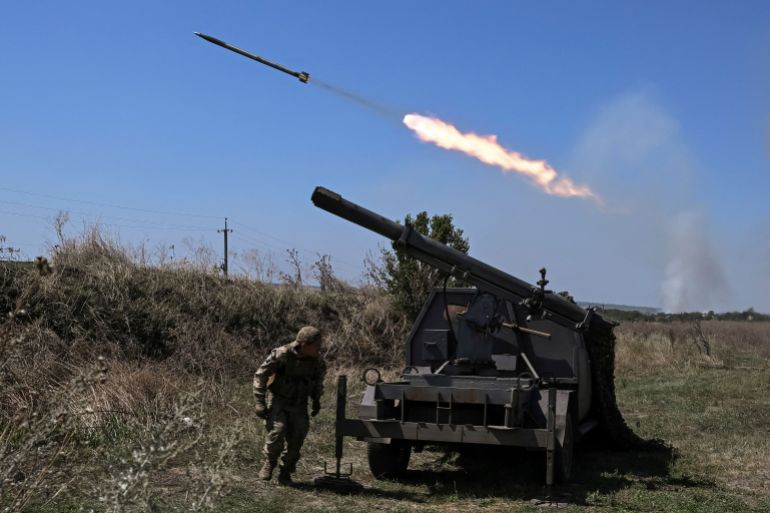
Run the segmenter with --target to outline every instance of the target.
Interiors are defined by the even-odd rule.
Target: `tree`
[[[381,257],[382,265],[378,267],[369,264],[368,275],[385,288],[391,296],[393,307],[413,321],[419,313],[430,291],[434,287],[443,285],[444,274],[432,267],[409,256],[394,246],[394,251],[381,248]],[[463,235],[463,230],[455,227],[451,214],[428,216],[426,211],[417,214],[413,219],[411,215],[406,216],[405,223],[411,225],[413,229],[466,254],[469,249],[469,242]],[[450,278],[447,286],[461,286],[462,284],[454,278]]]

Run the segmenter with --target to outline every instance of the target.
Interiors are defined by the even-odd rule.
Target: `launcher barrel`
[[[487,290],[491,289],[504,295],[511,295],[520,300],[524,300],[538,296],[540,289],[524,281],[417,232],[408,225],[402,225],[345,199],[338,194],[323,187],[316,187],[311,198],[315,206],[381,235],[393,241],[397,247],[413,257],[445,272],[462,277],[482,289]],[[541,299],[543,309],[573,323],[580,323],[586,319],[587,311],[553,293],[545,293]]]

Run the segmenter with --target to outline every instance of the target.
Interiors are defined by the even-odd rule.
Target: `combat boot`
[[[278,476],[278,483],[287,486],[291,486],[293,483],[291,476],[291,472],[287,470],[288,469],[281,467]]]
[[[269,461],[265,461],[263,465],[258,474],[258,479],[265,481],[271,481],[272,475],[274,469],[274,465]]]

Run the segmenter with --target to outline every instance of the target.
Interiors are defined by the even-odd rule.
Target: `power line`
[[[285,241],[285,245],[279,245],[255,238],[243,233],[233,233],[232,229],[225,225],[226,230],[225,235],[230,234],[243,241],[281,253],[293,248],[290,242]],[[158,225],[140,226],[142,225],[130,225],[115,223],[109,223],[98,221],[97,225],[109,227],[136,229],[167,230],[180,231],[179,227],[173,227]],[[20,212],[0,209],[0,214],[3,214],[25,218],[33,218],[50,222],[52,218],[25,212]],[[345,261],[334,258],[334,264],[347,269],[353,272],[360,272],[360,267]],[[294,248],[302,251],[316,258],[321,253],[302,248]],[[223,266],[223,270],[230,265],[227,259],[229,249],[226,244],[225,249],[226,261]],[[283,240],[265,233],[264,236],[284,242]],[[59,210],[54,208],[27,205],[36,208],[42,208],[52,210]],[[195,230],[208,231],[209,229],[195,226]],[[17,202],[7,202],[0,199],[0,203],[11,203],[20,204]],[[28,249],[34,247],[31,245],[22,245]],[[221,229],[217,232],[222,233],[225,231]],[[243,226],[241,222],[236,224]],[[109,216],[114,218],[118,216]],[[122,218],[130,220],[130,218]]]
[[[20,202],[11,201],[0,199],[0,203],[11,205],[21,206],[52,211],[64,211],[68,213],[76,214],[98,220],[103,217],[105,218],[121,220],[136,223],[140,223],[149,225],[153,227],[166,227],[170,229],[201,231],[207,231],[211,229],[207,227],[188,225],[184,225],[173,223],[165,223],[159,224],[151,220],[131,218],[127,217],[104,214],[98,214],[62,208],[43,206]]]
[[[120,228],[125,228],[141,230],[159,230],[182,231],[189,231],[189,228],[182,229],[168,226],[158,225],[132,225],[104,222],[91,220],[95,225],[102,226]],[[49,217],[26,213],[11,211],[0,209],[0,213],[20,217],[39,219],[50,222],[51,218]],[[196,231],[208,231],[211,229],[203,228],[196,228]],[[85,222],[88,219],[82,218]]]
[[[276,246],[270,243],[253,238],[243,234],[242,232],[232,234],[234,237],[243,241],[258,245],[259,246],[263,246],[271,250],[282,252],[289,248]]]
[[[141,212],[208,218],[222,219],[218,216],[198,214],[188,214],[179,212],[148,209],[71,198],[4,187],[0,187],[0,191],[16,192],[27,195],[93,205],[117,208]],[[309,255],[317,256],[318,252],[298,246],[292,242],[262,231],[238,221],[229,220],[232,224],[257,234],[262,237],[266,237],[282,244],[285,248],[273,248],[282,249],[294,248]],[[161,225],[149,221],[110,215],[100,215],[99,217],[128,221],[132,223],[140,222],[149,224],[152,229],[207,231],[211,228],[174,224],[164,224],[169,228],[161,228]],[[49,210],[67,210],[4,200],[0,200],[0,202]],[[143,226],[138,226],[100,222],[100,224],[107,226],[141,229]],[[358,266],[350,262],[335,258],[335,262],[356,270]],[[70,212],[94,218],[94,214],[70,210]]]
[[[293,242],[277,237],[262,231],[249,226],[239,221],[233,221],[238,226],[261,236],[267,237],[281,243],[300,250],[309,252],[311,251],[296,246]]]
[[[253,244],[266,247],[274,251],[282,253],[290,249],[300,249],[298,248],[292,248],[291,246],[279,247],[269,243],[247,236],[241,232],[234,234],[234,237]],[[354,272],[360,272],[361,268],[347,262],[335,259],[333,261],[333,265],[342,267]],[[316,259],[320,253],[318,252],[312,252],[308,250],[303,251],[310,254]]]
[[[176,224],[159,224],[148,220],[101,214],[97,215],[87,212],[68,210],[72,213],[82,216],[84,221],[88,220],[102,226],[142,230],[207,231],[211,229],[199,226]],[[72,198],[5,187],[0,187],[0,191],[4,191],[63,201],[149,213],[213,219],[222,217],[212,215],[185,213],[175,211],[150,209]],[[263,240],[257,240],[241,234],[240,238],[278,251],[282,251],[292,248],[315,257],[320,253],[300,246],[298,246],[292,242],[257,229],[238,221],[229,220],[232,224],[263,237],[276,241],[283,247],[278,247]],[[43,206],[14,201],[0,200],[0,203],[54,211],[68,211],[67,209]],[[0,213],[22,217],[35,218],[50,221],[50,218],[33,214],[16,212],[0,209]],[[334,262],[353,271],[359,271],[360,267],[355,264],[335,257]],[[113,219],[142,224],[126,224],[101,221],[101,218]]]
[[[26,213],[21,213],[10,211],[0,209],[0,213],[21,217],[25,217],[41,219],[46,221],[50,221],[50,218],[44,216],[40,216],[32,214]]]
[[[270,238],[287,246],[287,248],[293,248],[308,254],[316,256],[320,253],[306,248],[300,247],[289,241],[269,234],[256,229],[236,220],[234,224],[249,231],[251,231],[262,236]],[[358,269],[358,267],[354,264],[341,259],[335,259],[335,261],[351,268],[352,269]]]
[[[84,200],[34,192],[4,187],[0,187],[0,190],[28,195],[79,203],[129,210],[151,213],[169,215],[175,215],[189,217],[209,218],[214,219],[221,219],[221,216],[217,216],[205,214],[185,213],[166,210],[160,210],[143,208],[120,205],[103,202],[97,202],[89,200]]]

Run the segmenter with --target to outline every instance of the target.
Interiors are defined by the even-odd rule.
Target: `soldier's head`
[[[299,345],[299,350],[302,357],[310,357],[315,358],[319,357],[322,344],[322,335],[319,329],[312,326],[305,326],[300,329],[296,337],[296,341]]]

